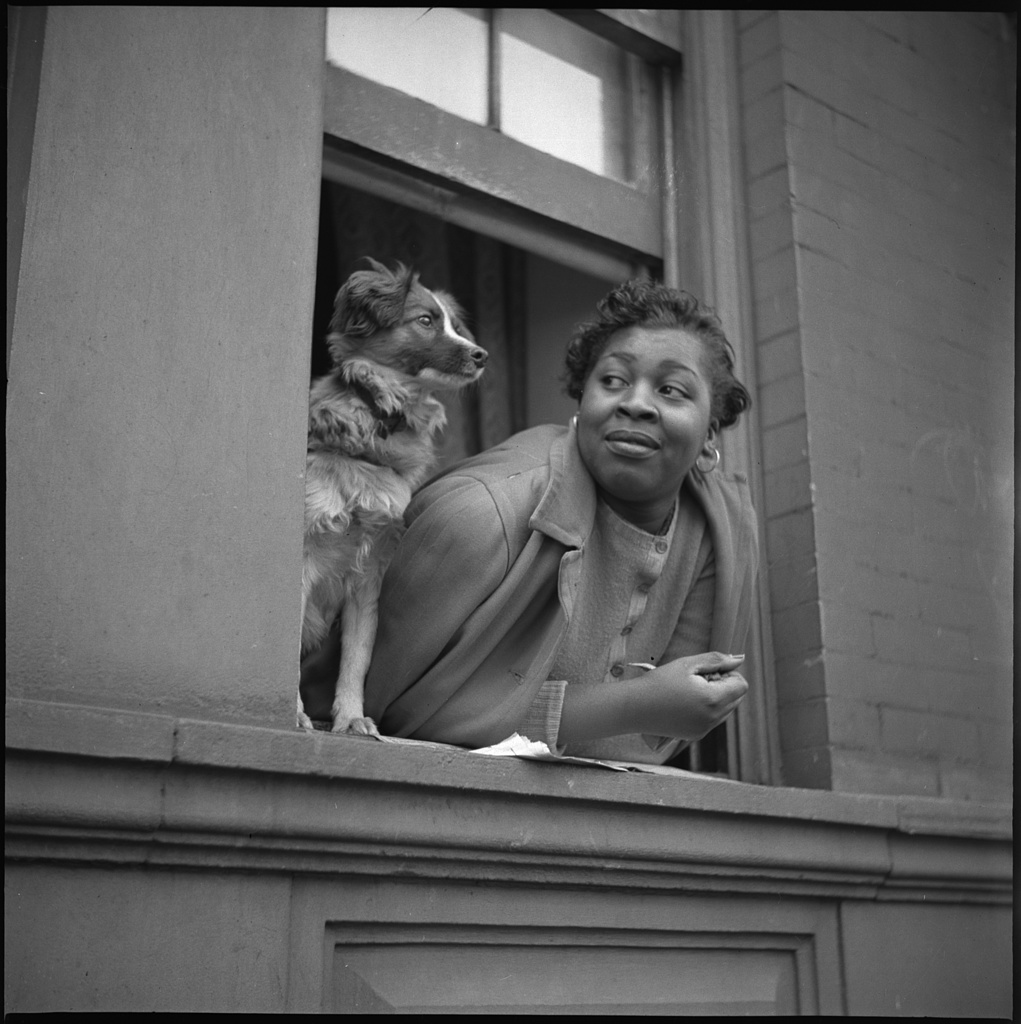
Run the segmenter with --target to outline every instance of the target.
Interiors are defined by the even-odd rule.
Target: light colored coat
[[[380,627],[366,686],[366,710],[387,734],[475,747],[496,743],[520,729],[532,702],[549,673],[571,615],[573,594],[585,564],[586,541],[593,528],[597,498],[595,484],[581,460],[573,427],[544,426],[530,429],[440,475],[414,496],[405,516],[408,530],[384,580],[380,603]],[[745,477],[692,472],[684,485],[702,508],[710,530],[717,565],[711,649],[727,653],[741,652],[750,621],[758,559],[757,530]],[[668,642],[662,660],[672,657]]]

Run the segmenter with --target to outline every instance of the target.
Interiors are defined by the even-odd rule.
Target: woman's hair
[[[629,327],[676,328],[697,337],[703,344],[704,366],[712,391],[710,417],[721,429],[732,425],[751,404],[749,392],[734,376],[734,353],[717,317],[691,294],[651,281],[632,279],[615,287],[597,304],[598,318],[578,325],[566,355],[565,389],[568,396],[580,401],[586,380],[613,333]]]

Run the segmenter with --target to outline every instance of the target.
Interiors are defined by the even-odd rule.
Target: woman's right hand
[[[637,731],[641,733],[679,738],[692,741],[702,738],[730,715],[748,690],[748,682],[736,671],[741,665],[745,656],[711,652],[679,658],[653,669],[640,679],[631,681],[630,709],[636,717]]]
[[[736,672],[745,656],[712,652],[680,658],[653,669],[637,679],[618,679],[587,686],[568,685],[565,689],[558,741],[565,746],[601,737],[636,733],[677,738],[692,741],[700,739],[724,720],[734,709],[748,690],[748,683]]]

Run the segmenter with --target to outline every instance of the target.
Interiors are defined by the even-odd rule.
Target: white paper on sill
[[[499,743],[488,747],[475,749],[472,753],[494,756],[515,757],[531,760],[549,761],[606,768],[615,771],[624,771],[635,770],[630,767],[605,761],[568,756],[558,755],[551,751],[546,743],[541,741],[533,741],[516,733]]]
[[[695,772],[666,765],[621,761],[611,761],[554,754],[545,742],[531,740],[516,733],[494,746],[476,749],[470,752],[490,756],[502,756],[603,768],[614,771],[653,774],[665,776],[694,778],[703,780],[712,779],[729,783],[737,781],[721,775]]]
[[[480,754],[484,756],[507,757],[601,768],[618,772],[628,772],[703,779],[711,778],[727,782],[737,781],[722,776],[691,772],[687,770],[663,765],[629,762],[605,761],[587,758],[555,755],[543,741],[533,741],[516,733],[499,743],[488,747],[467,751],[462,747],[441,743],[386,736],[378,738],[384,743],[423,747],[446,751]]]

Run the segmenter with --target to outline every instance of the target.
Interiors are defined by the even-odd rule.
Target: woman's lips
[[[620,430],[614,430],[605,435],[605,441],[610,450],[617,454],[634,458],[643,458],[653,455],[660,447],[659,442],[648,435],[639,432]]]

